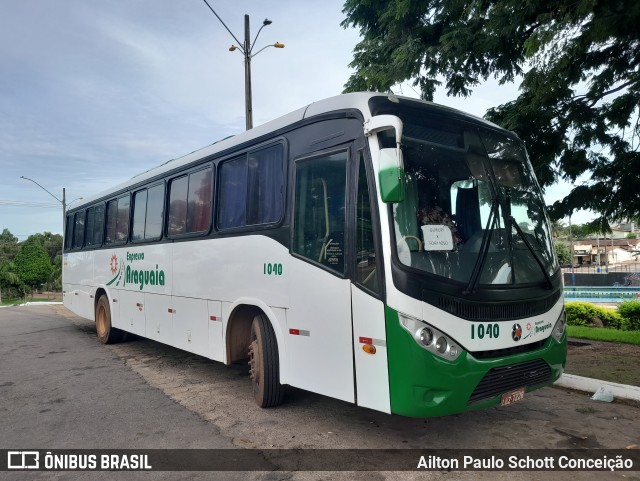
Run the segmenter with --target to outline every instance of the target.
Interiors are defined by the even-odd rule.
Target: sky
[[[7,228],[22,241],[36,232],[62,233],[62,204],[24,176],[34,180],[60,200],[65,187],[67,204],[72,207],[76,198],[92,196],[170,159],[180,156],[245,130],[244,73],[242,53],[228,50],[236,42],[202,0],[59,0],[5,0],[0,3],[0,231]],[[359,40],[358,30],[341,28],[343,1],[335,0],[260,2],[246,0],[208,1],[238,40],[244,37],[244,14],[250,15],[252,39],[266,17],[274,22],[261,31],[254,51],[279,41],[285,44],[285,49],[267,48],[252,60],[252,73],[254,125],[259,125],[314,101],[339,94],[349,76],[353,49]],[[468,99],[449,98],[440,90],[434,101],[481,116],[489,109],[517,96],[517,87],[487,82]],[[544,199],[550,204],[568,192],[567,185],[548,188]],[[417,98],[417,93],[406,85],[394,92]],[[588,213],[574,215],[573,224],[589,220]]]

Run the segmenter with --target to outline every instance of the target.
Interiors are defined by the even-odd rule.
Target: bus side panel
[[[217,361],[224,361],[223,348],[223,330],[222,303],[219,301],[208,301],[208,342],[206,358],[207,357]]]
[[[300,388],[346,401],[355,402],[353,367],[353,352],[351,318],[351,302],[350,281],[336,276],[314,265],[292,257],[291,262],[291,306],[287,316],[287,330],[285,334],[287,345],[289,384]]]
[[[259,299],[268,306],[286,308],[289,304],[289,274],[287,266],[289,252],[283,245],[265,235],[246,235],[234,237],[202,240],[190,242],[177,242],[173,244],[173,276],[180,281],[171,284],[173,296],[232,302],[240,298],[252,298]]]
[[[208,314],[207,301],[202,299],[196,299],[174,296],[172,297],[173,313],[173,340],[172,345],[181,349],[200,355],[209,357],[208,348]]]
[[[385,324],[385,308],[383,302],[352,285],[351,287],[352,297],[354,344],[354,354],[356,370],[357,394],[357,405],[389,413],[391,412],[389,392],[389,381]],[[373,354],[366,352],[363,348],[366,344],[371,345],[376,349]]]
[[[76,314],[82,317],[93,320],[94,318],[92,293],[94,292],[93,285],[93,252],[73,252],[64,254],[64,262],[65,276],[63,289],[64,293],[64,305]]]
[[[156,341],[168,344],[172,344],[174,338],[173,333],[173,318],[172,299],[170,295],[162,294],[157,294],[145,293],[145,323],[146,337]]]

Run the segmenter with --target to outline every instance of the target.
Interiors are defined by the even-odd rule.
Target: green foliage
[[[351,65],[354,71],[345,86],[345,91],[373,90],[388,91],[396,84],[409,80],[419,89],[422,99],[431,100],[437,87],[443,85],[449,95],[468,96],[479,83],[493,76],[503,83],[521,80],[518,99],[488,110],[487,118],[520,135],[526,145],[539,181],[545,187],[561,178],[573,182],[588,172],[590,181],[577,183],[564,199],[555,203],[551,211],[553,218],[562,218],[579,209],[590,209],[601,214],[597,222],[600,231],[608,230],[608,221],[637,217],[640,212],[640,176],[631,174],[640,171],[640,27],[640,2],[632,0],[608,1],[578,0],[571,2],[523,2],[512,0],[346,0],[343,11],[347,15],[342,25],[360,28],[362,40],[356,47]]]
[[[600,323],[605,327],[615,329],[622,329],[626,327],[626,322],[619,314],[614,311],[603,308],[587,302],[566,302],[565,307],[567,314],[567,324],[571,326],[586,326],[601,327]]]
[[[637,234],[635,233],[628,233],[626,236],[627,239],[635,239],[637,238]]]
[[[15,261],[16,272],[24,284],[32,289],[36,288],[46,282],[51,274],[52,268],[50,260],[46,250],[42,246],[36,239],[29,239],[21,244],[20,249]]]
[[[13,235],[9,230],[10,229],[5,228],[0,235],[0,265],[6,262],[10,262],[14,261],[19,251],[18,238]]]
[[[617,309],[620,316],[624,319],[628,326],[628,329],[632,330],[636,330],[640,331],[640,301],[634,301],[627,301],[620,304]]]
[[[569,248],[565,243],[560,241],[556,241],[555,244],[556,253],[561,266],[571,263],[571,252]]]
[[[39,242],[42,247],[46,250],[52,264],[56,263],[55,262],[56,256],[61,255],[63,238],[60,234],[53,234],[49,232],[42,233],[38,233],[30,236],[27,240],[35,240]]]

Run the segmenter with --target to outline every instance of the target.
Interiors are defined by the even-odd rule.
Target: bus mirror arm
[[[396,203],[404,201],[404,164],[401,146],[401,142],[403,131],[403,125],[402,121],[399,117],[392,115],[379,115],[370,118],[364,125],[364,132],[365,136],[369,137],[383,131],[393,129],[395,133],[396,148],[380,148],[379,167],[378,175],[379,179],[380,194],[384,203]]]

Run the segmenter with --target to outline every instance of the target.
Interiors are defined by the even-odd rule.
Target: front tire
[[[266,316],[262,315],[255,316],[252,323],[249,350],[249,363],[254,397],[257,404],[263,408],[273,407],[282,404],[284,393],[284,389],[279,380],[279,361],[277,341],[273,330]]]
[[[111,319],[109,302],[106,295],[102,295],[99,299],[96,305],[95,316],[96,329],[99,342],[103,344],[110,344],[119,342],[124,339],[125,333],[111,325]]]

